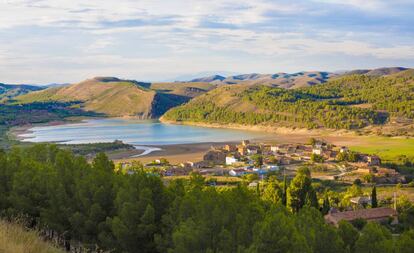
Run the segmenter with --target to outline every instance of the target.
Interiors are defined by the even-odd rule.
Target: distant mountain
[[[222,81],[226,78],[225,77],[220,75],[213,75],[211,76],[199,78],[193,79],[189,82],[207,82]]]
[[[383,67],[385,68],[369,69],[361,69],[349,71],[346,71],[339,76],[350,75],[362,75],[373,76],[377,77],[395,74],[403,71],[408,70],[408,68],[400,67]]]
[[[0,83],[0,102],[4,102],[8,100],[12,99],[17,96],[23,95],[33,91],[36,91],[44,89],[43,87],[30,85],[16,85],[6,84]]]
[[[229,76],[225,78],[222,76],[212,76],[201,78],[191,80],[191,81],[204,82],[209,82],[216,85],[242,84],[251,85],[260,84],[274,87],[289,88],[287,89],[296,88],[310,86],[326,82],[330,78],[337,75],[333,73],[325,72],[314,71],[312,72],[301,72],[289,74],[289,73],[261,74],[256,73],[237,75]]]
[[[80,107],[86,111],[91,111],[104,114],[108,116],[134,116],[142,118],[152,118],[160,116],[167,110],[182,103],[189,101],[187,97],[157,91],[150,88],[151,84],[129,80],[124,80],[112,77],[97,77],[95,78],[86,80],[82,82],[61,87],[53,87],[43,90],[16,97],[17,103],[46,102],[50,101],[65,102],[79,102]]]

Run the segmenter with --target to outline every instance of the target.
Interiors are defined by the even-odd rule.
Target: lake
[[[28,132],[20,135],[22,141],[31,142],[53,142],[65,144],[83,144],[88,143],[111,142],[115,140],[121,140],[125,143],[131,144],[136,146],[181,144],[211,142],[239,141],[245,139],[256,139],[270,135],[267,133],[250,131],[227,129],[212,128],[182,125],[163,124],[158,121],[110,118],[104,119],[90,119],[77,123],[73,123],[51,126],[41,126],[30,128]]]

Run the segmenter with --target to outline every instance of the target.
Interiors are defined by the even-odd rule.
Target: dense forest
[[[249,125],[261,124],[266,125],[282,125],[304,127],[308,128],[357,129],[372,125],[380,125],[385,123],[392,117],[414,118],[414,78],[409,75],[405,77],[372,77],[361,75],[352,75],[339,78],[320,85],[290,90],[274,87],[257,85],[238,92],[233,88],[224,87],[219,91],[215,90],[197,98],[182,106],[171,109],[164,116],[165,120],[217,123],[235,123]],[[225,99],[229,101],[223,103]]]
[[[360,194],[358,185],[353,185],[345,193],[336,194],[313,184],[309,169],[303,167],[292,180],[270,176],[255,189],[249,189],[242,184],[235,187],[208,187],[202,176],[194,174],[187,180],[172,180],[167,185],[159,175],[146,171],[138,163],[127,172],[117,170],[104,154],[98,154],[91,164],[79,156],[75,156],[69,151],[60,149],[53,145],[37,145],[26,149],[15,148],[0,152],[0,210],[2,218],[26,217],[31,227],[55,231],[74,241],[80,241],[85,247],[96,249],[97,244],[100,249],[124,252],[255,252],[411,252],[414,245],[414,207],[407,201],[400,205],[400,224],[397,228],[387,224],[368,223],[356,226],[343,221],[337,228],[325,223],[323,216],[331,205],[341,209],[341,202],[354,194]],[[397,238],[390,233],[402,233]]]

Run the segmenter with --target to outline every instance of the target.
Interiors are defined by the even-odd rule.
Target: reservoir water
[[[137,146],[151,146],[175,144],[233,141],[239,141],[245,139],[256,139],[268,135],[268,133],[249,131],[201,127],[182,125],[178,125],[164,124],[157,121],[150,121],[127,119],[107,118],[105,119],[90,119],[77,123],[73,123],[51,126],[40,126],[31,128],[28,132],[20,135],[22,141],[35,142],[53,142],[67,144],[77,144],[107,142],[111,142],[115,140],[121,140],[125,143],[131,144]]]

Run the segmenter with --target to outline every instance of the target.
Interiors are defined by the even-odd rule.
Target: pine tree
[[[377,196],[376,187],[375,184],[372,190],[371,198],[371,202],[372,204],[371,203],[372,208],[374,208],[378,207]]]

